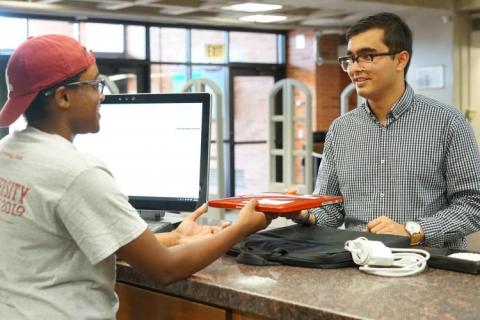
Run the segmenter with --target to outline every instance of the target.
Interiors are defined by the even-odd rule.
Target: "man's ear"
[[[70,98],[68,92],[64,86],[59,86],[55,91],[53,95],[53,97],[55,104],[61,109],[67,110],[70,106]]]
[[[410,57],[409,53],[405,50],[397,54],[397,59],[398,63],[397,66],[397,70],[401,71],[401,70],[403,71],[406,67],[410,58]]]

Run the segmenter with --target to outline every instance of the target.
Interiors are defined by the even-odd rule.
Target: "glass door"
[[[230,154],[230,177],[229,190],[232,195],[240,195],[268,191],[268,176],[267,172],[268,156],[267,152],[269,93],[275,82],[279,80],[281,76],[280,71],[274,68],[264,68],[257,67],[253,68],[230,68],[230,75],[230,142],[229,146]]]

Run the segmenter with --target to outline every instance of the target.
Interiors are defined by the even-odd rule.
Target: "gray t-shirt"
[[[114,291],[115,273],[115,252],[122,246],[137,238],[148,227],[128,202],[127,197],[119,190],[110,173],[100,161],[79,153],[69,141],[57,135],[49,134],[28,126],[28,128],[0,140],[0,316],[6,319],[114,319],[118,306],[118,300]]]

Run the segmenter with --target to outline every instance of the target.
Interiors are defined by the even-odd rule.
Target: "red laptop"
[[[241,208],[251,199],[258,199],[258,204],[255,209],[262,212],[275,213],[281,213],[296,212],[301,210],[319,207],[329,204],[340,203],[343,201],[343,197],[339,196],[325,195],[293,195],[281,193],[261,193],[257,194],[253,194],[226,198],[208,201],[208,205],[212,207],[232,209]]]

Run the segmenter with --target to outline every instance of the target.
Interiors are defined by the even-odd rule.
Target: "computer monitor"
[[[138,210],[155,210],[179,212],[192,211],[206,201],[208,190],[209,155],[210,135],[210,95],[206,93],[182,93],[178,94],[131,94],[107,95],[100,108],[100,132],[93,134],[77,135],[74,140],[74,144],[79,151],[93,154],[104,162],[111,171],[119,187],[129,198],[130,203]]]

